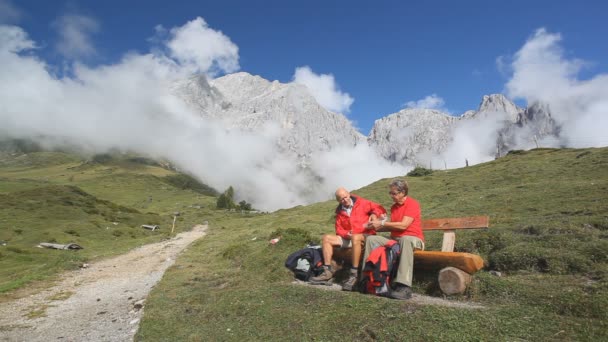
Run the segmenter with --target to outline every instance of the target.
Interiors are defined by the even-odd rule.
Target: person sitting
[[[370,222],[386,216],[386,210],[379,204],[371,201],[359,196],[352,195],[345,188],[341,187],[335,191],[336,199],[339,203],[335,211],[335,234],[325,234],[322,238],[322,245],[324,264],[322,273],[318,276],[311,278],[312,281],[327,281],[333,278],[335,271],[331,266],[331,262],[333,254],[333,247],[352,248],[352,264],[349,277],[343,284],[343,290],[351,291],[357,280],[357,274],[360,261],[363,243],[366,235],[375,234],[375,230],[368,226]]]
[[[401,179],[394,179],[389,185],[389,193],[394,203],[391,208],[390,222],[385,219],[372,220],[369,225],[374,228],[377,232],[390,231],[390,238],[399,242],[401,250],[398,271],[393,284],[393,288],[388,296],[395,299],[409,299],[412,295],[411,287],[412,283],[413,273],[414,249],[424,250],[424,237],[421,224],[421,209],[419,203],[414,199],[408,196],[409,188],[407,182]],[[367,237],[365,243],[364,261],[368,256],[374,248],[385,245],[388,240],[386,237],[376,235]]]

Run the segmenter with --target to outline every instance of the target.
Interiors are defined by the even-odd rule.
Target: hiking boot
[[[412,296],[412,291],[410,287],[402,284],[396,283],[393,289],[389,292],[389,297],[394,299],[405,300],[410,299]]]
[[[327,281],[333,278],[333,272],[331,271],[329,267],[323,267],[323,271],[320,275],[310,278],[310,281],[316,282],[321,281]]]
[[[353,291],[353,289],[355,286],[357,282],[357,275],[355,274],[351,274],[347,280],[342,284],[342,290],[347,291]]]

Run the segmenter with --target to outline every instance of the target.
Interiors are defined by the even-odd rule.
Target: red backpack
[[[390,284],[397,271],[400,252],[400,246],[395,240],[389,240],[384,246],[380,246],[374,249],[369,255],[365,262],[362,275],[361,288],[362,293],[372,294],[380,296],[387,296],[390,292]]]

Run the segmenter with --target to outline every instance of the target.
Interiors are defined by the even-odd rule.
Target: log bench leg
[[[439,273],[438,280],[440,288],[445,295],[461,294],[465,291],[467,287],[470,283],[472,279],[471,275],[457,268],[453,267],[447,267],[442,269]]]

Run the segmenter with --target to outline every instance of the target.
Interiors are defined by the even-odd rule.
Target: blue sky
[[[444,108],[455,114],[477,107],[483,95],[503,91],[510,77],[508,69],[500,71],[497,62],[499,58],[507,64],[539,27],[560,35],[565,58],[587,61],[578,78],[585,79],[608,71],[607,23],[608,3],[604,1],[325,1],[154,1],[68,1],[0,0],[0,9],[9,7],[15,11],[14,15],[5,11],[0,17],[3,21],[23,28],[40,48],[36,53],[52,65],[61,66],[67,62],[57,50],[57,20],[67,14],[76,14],[92,19],[95,24],[87,36],[95,52],[78,57],[80,62],[91,66],[116,63],[127,51],[148,52],[151,46],[149,39],[155,35],[155,26],[160,25],[166,28],[178,27],[198,17],[203,18],[211,29],[220,31],[238,47],[239,69],[271,80],[292,81],[296,67],[308,66],[315,74],[332,74],[338,87],[355,100],[346,114],[366,135],[375,120],[402,109],[407,102],[419,100],[433,94],[444,100]]]

